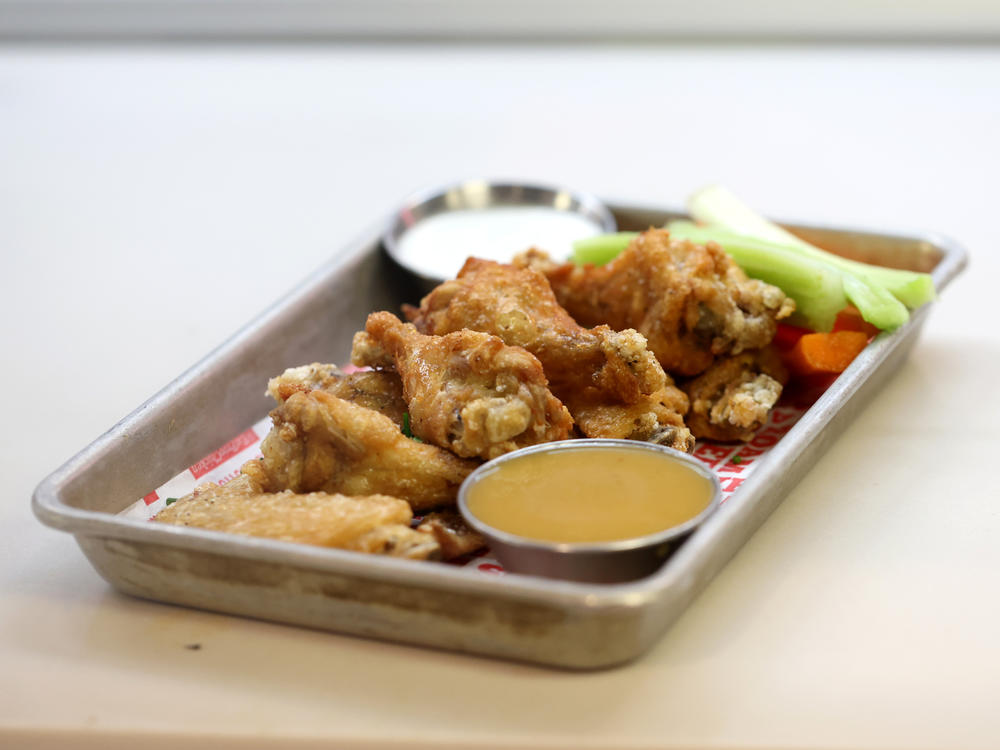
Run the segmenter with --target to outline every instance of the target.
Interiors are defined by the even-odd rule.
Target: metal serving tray
[[[313,361],[346,361],[354,332],[362,327],[369,312],[419,300],[418,286],[387,259],[378,242],[381,224],[335,255],[324,267],[45,479],[34,492],[33,509],[43,523],[72,533],[97,571],[118,590],[143,598],[345,633],[571,668],[599,668],[627,662],[647,650],[767,517],[827,446],[904,360],[933,306],[924,306],[897,332],[879,335],[767,455],[740,488],[653,576],[622,585],[579,584],[518,575],[490,576],[470,568],[386,558],[126,519],[116,514],[264,416],[271,406],[262,391],[268,378],[290,366]],[[789,225],[796,232],[846,256],[932,273],[939,292],[966,266],[966,251],[944,238]],[[644,229],[683,216],[677,212],[617,205],[613,209],[621,229]]]

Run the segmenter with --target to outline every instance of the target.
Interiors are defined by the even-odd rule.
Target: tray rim
[[[422,565],[409,561],[190,528],[155,525],[106,512],[72,507],[61,497],[66,484],[142,420],[149,411],[169,408],[173,395],[192,384],[220,356],[235,349],[256,330],[278,315],[287,303],[322,287],[330,276],[377,245],[386,220],[366,229],[318,268],[194,364],[43,479],[32,494],[32,511],[43,524],[80,536],[140,542],[246,558],[408,586],[439,588],[455,593],[489,594],[568,609],[596,610],[644,607],[654,603],[672,588],[685,588],[690,567],[709,557],[718,537],[753,516],[760,499],[782,470],[782,460],[795,459],[816,437],[802,434],[836,415],[895,349],[915,337],[935,305],[931,302],[912,312],[910,320],[894,332],[880,334],[763,459],[747,482],[693,535],[658,572],[637,581],[614,584],[577,583],[511,573],[489,577],[475,570],[446,565]],[[931,274],[939,295],[968,264],[968,253],[957,241],[937,232],[893,231],[792,222],[782,224],[788,228],[860,234],[927,243],[943,254]],[[683,215],[683,211],[649,205],[610,201],[611,211],[645,211]],[[724,565],[740,544],[718,566]]]

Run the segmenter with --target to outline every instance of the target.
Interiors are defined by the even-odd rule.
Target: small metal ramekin
[[[470,179],[418,193],[408,198],[390,220],[382,235],[382,243],[389,256],[394,262],[416,278],[427,289],[432,288],[446,279],[433,277],[407,264],[399,255],[399,243],[404,233],[420,221],[435,215],[452,211],[518,206],[549,207],[557,210],[577,213],[591,220],[604,233],[616,232],[617,222],[610,210],[596,197],[587,193],[549,185],[478,179]]]
[[[719,507],[722,495],[718,477],[705,465],[690,455],[656,444],[638,441],[607,439],[579,439],[540,444],[509,453],[482,465],[469,475],[461,486],[458,495],[458,507],[467,523],[487,538],[493,555],[510,572],[584,582],[613,583],[631,581],[654,573],[691,533]],[[654,534],[631,539],[592,543],[559,543],[527,538],[497,529],[476,517],[468,508],[468,494],[471,487],[503,463],[517,460],[526,455],[552,451],[604,449],[609,447],[658,453],[666,460],[681,462],[711,482],[712,496],[706,508],[692,519]]]

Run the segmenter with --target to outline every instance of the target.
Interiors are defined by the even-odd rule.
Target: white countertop
[[[1000,367],[994,276],[1000,277],[996,176],[1000,161],[1000,51],[992,48],[580,47],[489,46],[482,49],[422,47],[0,48],[0,281],[6,406],[0,520],[0,746],[173,747],[182,742],[224,747],[990,748],[1000,745],[1000,640],[1000,490],[992,472],[1000,450],[994,387]],[[29,512],[30,493],[42,477],[186,368],[417,187],[478,175],[536,178],[580,187],[612,198],[677,207],[695,186],[720,181],[778,218],[884,229],[933,230],[952,236],[970,250],[971,266],[944,294],[909,361],[736,557],[645,658],[617,670],[575,674],[321,633],[145,602],[118,595],[93,571],[69,536],[43,527]]]

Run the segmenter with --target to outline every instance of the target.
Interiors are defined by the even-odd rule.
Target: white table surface
[[[497,46],[482,48],[406,47],[0,48],[0,290],[5,428],[0,462],[0,747],[175,747],[388,747],[993,748],[1000,746],[1000,519],[997,284],[1000,250],[996,179],[1000,162],[1000,50],[989,48],[798,48]],[[679,207],[690,190],[712,180],[727,184],[764,211],[783,218],[885,229],[935,230],[950,235],[970,249],[971,268],[946,292],[909,361],[653,650],[631,666],[595,673],[568,673],[296,629],[134,600],[115,593],[93,571],[69,536],[43,527],[30,513],[29,496],[42,477],[183,370],[416,188],[476,174],[545,179],[628,200]]]

